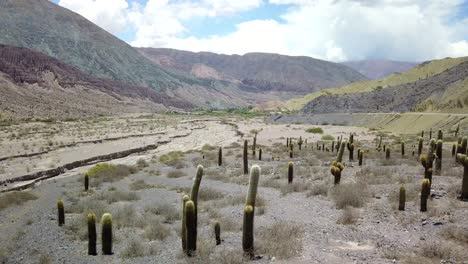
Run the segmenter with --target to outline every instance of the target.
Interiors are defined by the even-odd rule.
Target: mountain
[[[193,52],[170,49],[156,48],[139,48],[140,53],[162,67],[175,70],[201,78],[227,81],[253,87],[261,91],[274,91],[291,92],[295,94],[303,94],[325,88],[347,84],[351,82],[363,80],[367,78],[346,66],[339,64],[303,56],[289,56],[265,53],[248,53],[244,55],[225,55],[206,52]]]
[[[468,56],[464,61],[453,67],[452,67],[430,77],[408,83],[401,84],[388,87],[376,87],[371,91],[356,93],[347,93],[322,95],[307,103],[302,110],[305,113],[329,113],[344,112],[348,113],[371,112],[397,112],[420,111],[436,111],[465,112],[468,107]]]
[[[153,89],[146,87],[133,86],[122,82],[92,76],[74,67],[39,52],[23,48],[9,46],[0,44],[0,85],[2,92],[0,99],[0,116],[7,116],[15,118],[72,118],[120,113],[167,110],[169,106],[178,109],[185,109],[193,107],[190,103],[170,97]]]
[[[370,79],[378,79],[386,77],[394,73],[400,73],[405,72],[418,65],[418,63],[386,60],[363,60],[359,61],[353,61],[343,62],[343,64],[354,69]]]
[[[321,91],[308,94],[301,98],[292,99],[286,102],[286,108],[295,111],[299,110],[311,101],[323,95],[342,94],[362,93],[371,91],[382,88],[384,89],[395,86],[415,82],[419,80],[425,79],[441,73],[467,60],[468,57],[462,57],[460,58],[448,58],[439,60],[435,60],[422,63],[406,72],[393,74],[382,79],[356,82],[344,86],[321,90]]]

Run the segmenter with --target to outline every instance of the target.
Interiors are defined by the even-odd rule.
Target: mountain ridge
[[[372,59],[368,60],[348,61],[341,63],[356,70],[362,74],[370,79],[380,79],[388,76],[395,73],[400,73],[405,72],[418,65],[420,63],[412,62],[400,61],[377,59]]]

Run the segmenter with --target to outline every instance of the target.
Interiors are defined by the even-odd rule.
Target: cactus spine
[[[468,200],[468,156],[464,154],[458,154],[458,162],[463,165],[464,169],[462,182],[462,186],[461,195],[460,199],[465,201]]]
[[[196,207],[195,203],[191,200],[190,200],[185,203],[186,224],[186,229],[187,237],[186,254],[189,256],[193,256],[193,255],[196,250],[197,234],[197,230],[196,221],[197,223],[196,214]]]
[[[96,240],[97,240],[96,223],[96,217],[94,213],[90,213],[87,217],[88,233],[88,255],[97,255]]]
[[[182,223],[181,232],[182,248],[184,252],[186,252],[187,244],[187,240],[186,221],[186,211],[185,207],[186,203],[190,200],[190,197],[188,195],[184,195],[183,197],[182,214]]]
[[[260,147],[259,152],[259,159],[261,162],[262,158],[262,150]]]
[[[221,240],[220,233],[221,232],[220,223],[218,222],[217,221],[214,225],[214,231],[215,235],[216,245],[220,245],[221,244]]]
[[[246,139],[244,142],[243,156],[243,160],[244,174],[248,174],[248,150],[247,152],[248,148],[248,142]]]
[[[426,212],[427,210],[427,201],[429,197],[430,191],[430,187],[431,183],[429,179],[425,178],[427,179],[423,179],[421,191],[420,212]]]
[[[442,149],[443,145],[443,141],[441,140],[437,140],[436,149],[436,155],[435,166],[436,164],[435,171],[437,175],[439,175],[441,174],[442,164],[442,153],[443,153]]]
[[[107,213],[106,213],[104,214],[103,214],[101,219],[102,231],[101,235],[102,243],[102,251],[104,255],[112,255],[112,241],[113,237],[112,224],[112,218],[111,214]]]
[[[293,164],[294,163],[290,162],[288,164],[288,184],[291,184],[293,181]]]
[[[60,198],[57,202],[58,216],[58,225],[61,226],[65,224],[65,220],[64,205],[63,201]]]
[[[404,186],[403,185],[400,187],[399,198],[399,209],[400,211],[404,211],[405,210],[406,194],[406,190]]]
[[[203,174],[204,169],[202,165],[198,165],[195,179],[192,186],[190,200],[193,202],[194,206],[194,221],[195,229],[194,234],[196,240],[197,232],[197,215],[198,201],[198,197],[199,189],[201,182]]]
[[[254,244],[254,213],[256,197],[258,187],[258,183],[260,174],[260,166],[254,165],[251,170],[250,177],[248,194],[247,195],[246,204],[244,208],[243,230],[242,237],[242,243],[243,249],[245,254],[253,258]]]
[[[84,185],[85,191],[88,191],[89,185],[89,176],[87,172],[84,176]]]

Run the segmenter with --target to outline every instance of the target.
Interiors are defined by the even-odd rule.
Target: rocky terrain
[[[429,103],[435,109],[443,109],[448,112],[457,108],[464,109],[468,104],[468,96],[464,96],[456,98],[439,107],[436,102],[442,101],[444,96],[448,96],[450,87],[457,83],[464,82],[468,77],[468,62],[464,62],[456,66],[434,76],[414,82],[385,88],[379,87],[369,92],[332,95],[323,95],[306,104],[302,110],[305,113],[341,113],[345,112],[349,113],[402,112],[406,112],[418,110],[426,110],[423,104],[424,109],[419,109],[422,102]],[[466,92],[468,87],[458,87]],[[426,102],[429,98],[430,102]]]
[[[457,199],[462,180],[463,167],[455,163],[450,151],[454,138],[450,126],[432,126],[432,130],[442,129],[444,133],[442,172],[434,174],[427,212],[420,212],[420,195],[424,169],[416,155],[412,153],[417,140],[416,133],[391,134],[381,131],[349,126],[330,125],[268,124],[259,118],[247,119],[237,116],[218,118],[207,116],[146,115],[95,119],[86,122],[28,123],[1,127],[0,154],[11,157],[2,161],[1,178],[11,180],[0,189],[5,192],[0,194],[0,230],[3,238],[0,242],[0,261],[7,263],[270,263],[463,263],[468,257],[466,252],[468,228],[465,220],[468,216],[467,203]],[[12,181],[27,170],[16,172],[22,166],[30,166],[31,172],[44,169],[43,164],[55,159],[54,167],[63,162],[155,143],[158,148],[137,153],[102,164],[75,168],[48,180],[40,181],[23,191],[6,191],[13,187],[28,183]],[[243,210],[250,177],[243,174],[243,141],[248,140],[248,167],[257,164],[262,168],[255,207],[255,221],[254,260],[242,253]],[[181,248],[182,195],[190,191],[198,164],[204,166],[198,201],[198,230],[197,249],[193,257],[186,256]],[[334,186],[329,164],[337,158],[336,150],[331,151],[338,137],[348,140],[354,134],[354,159],[350,160],[348,149],[343,154],[344,170],[339,184]],[[101,214],[112,213],[113,235],[113,255],[101,254]],[[86,217],[92,211],[97,217],[97,256],[89,256]],[[57,199],[63,199],[65,211],[65,225],[57,226]],[[406,195],[405,211],[398,211],[400,186],[405,186]],[[216,245],[213,229],[216,222],[221,226],[221,245]],[[30,158],[12,156],[33,153],[43,146],[47,152]],[[89,190],[85,192],[83,182],[86,171],[90,174]],[[293,138],[293,158],[286,146],[286,138]],[[389,158],[378,146],[380,137],[389,151]],[[356,153],[357,149],[364,151],[363,164],[359,165]],[[429,133],[426,129],[423,152],[428,152]],[[292,182],[288,183],[288,162],[293,164]],[[222,147],[222,165],[218,163],[218,147]],[[400,142],[406,142],[406,153],[402,155]],[[256,140],[255,155],[252,146],[254,136]],[[67,146],[71,141],[79,144]],[[260,148],[263,156],[259,161]],[[465,135],[462,129],[458,135]]]
[[[397,73],[401,73],[405,72],[418,65],[418,63],[387,60],[363,60],[359,61],[349,61],[341,63],[350,67],[359,72],[370,79],[379,79],[384,78],[392,74]]]

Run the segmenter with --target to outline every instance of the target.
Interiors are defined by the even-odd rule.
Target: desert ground
[[[452,146],[457,140],[448,129],[444,131],[442,171],[433,175],[427,212],[420,212],[420,197],[424,171],[417,153],[418,133],[392,133],[377,129],[338,124],[274,123],[263,117],[174,115],[129,115],[117,117],[104,117],[82,121],[77,120],[17,123],[0,127],[0,239],[0,262],[7,263],[318,263],[468,263],[468,203],[457,199],[462,186],[463,166],[456,163],[452,153]],[[199,164],[204,167],[198,200],[198,226],[197,249],[193,257],[185,256],[181,245],[182,195],[189,194]],[[261,170],[255,209],[254,232],[254,257],[246,256],[242,249],[242,226],[244,209],[250,176],[243,173],[243,144],[248,140],[248,166],[258,165]],[[354,160],[349,160],[349,150],[345,149],[343,157],[344,166],[340,183],[335,185],[330,168],[338,153],[333,148],[339,137],[348,141],[351,133],[354,137]],[[101,254],[101,215],[111,212],[113,219],[113,255]],[[88,232],[86,218],[90,211],[97,216],[97,256],[88,256]],[[63,200],[65,211],[65,225],[58,226],[57,202]],[[398,210],[400,186],[406,189],[405,211]],[[220,224],[222,244],[216,245],[213,229],[216,222]],[[293,182],[288,184],[288,162],[294,165]],[[391,154],[388,158],[383,150],[376,149],[380,138]],[[293,158],[285,142],[289,137],[294,141]],[[428,151],[429,131],[425,131],[423,154]],[[84,176],[89,173],[90,190],[84,191]],[[364,153],[362,166],[358,164],[358,148]],[[222,165],[217,164],[219,147],[223,152]],[[47,175],[58,168],[65,168],[53,176]],[[405,156],[401,152],[401,142],[405,142]],[[256,135],[255,156],[251,146]],[[300,139],[304,140],[300,151],[298,145]],[[260,148],[263,156],[259,161]]]

